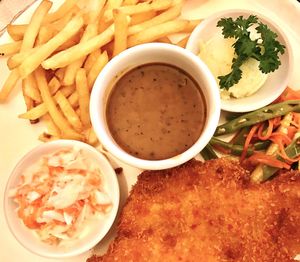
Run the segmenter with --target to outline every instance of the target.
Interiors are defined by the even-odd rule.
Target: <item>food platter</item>
[[[48,259],[42,258],[31,253],[22,247],[14,238],[7,226],[4,218],[3,207],[3,196],[6,184],[10,173],[17,162],[23,155],[35,146],[41,143],[37,138],[43,129],[43,124],[31,125],[26,121],[17,118],[17,115],[25,111],[25,106],[22,100],[21,92],[17,87],[9,102],[0,105],[0,118],[1,122],[0,137],[0,166],[1,176],[0,180],[1,194],[0,200],[1,204],[0,226],[3,231],[0,240],[1,248],[0,261],[19,261],[21,258],[25,261],[51,261]],[[186,0],[183,12],[184,17],[195,19],[198,18],[204,18],[217,11],[234,8],[248,9],[260,12],[278,22],[278,23],[286,33],[291,43],[293,52],[294,64],[294,69],[300,60],[300,52],[298,48],[300,44],[300,30],[294,22],[300,14],[300,7],[296,0],[289,0],[282,4],[282,1],[262,1],[258,0],[254,1],[216,0]],[[122,175],[118,176],[121,192],[121,201],[120,208],[124,203],[131,187],[135,182],[140,170],[122,163],[110,155],[109,158],[114,167],[122,167],[124,171]],[[112,238],[114,233],[113,229],[107,236],[96,248],[96,252],[100,253],[104,251]],[[295,69],[288,84],[293,88],[300,88],[300,76]],[[21,15],[16,21],[16,23],[23,23],[27,22],[31,14],[37,3],[36,3]],[[5,59],[0,59],[1,74],[0,85],[2,86],[4,80],[8,72],[5,65]],[[63,260],[61,261],[83,261],[91,255],[91,251],[77,257]],[[0,38],[0,43],[5,43],[9,37],[5,34]],[[55,5],[59,5],[60,1],[54,1]]]

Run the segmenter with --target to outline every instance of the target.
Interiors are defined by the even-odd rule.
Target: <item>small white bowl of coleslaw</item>
[[[4,199],[4,207],[6,220],[11,231],[20,244],[32,252],[41,256],[53,258],[62,258],[75,256],[86,252],[100,242],[110,229],[116,217],[119,205],[119,184],[114,170],[104,155],[88,144],[72,140],[58,140],[38,146],[25,155],[18,163],[12,172],[6,187]]]

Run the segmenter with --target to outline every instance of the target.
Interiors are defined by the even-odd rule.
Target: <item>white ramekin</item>
[[[126,163],[139,168],[153,170],[164,169],[180,165],[196,156],[205,146],[211,138],[218,124],[220,113],[220,98],[217,84],[213,76],[205,64],[196,56],[191,52],[179,47],[173,45],[161,43],[148,43],[128,49],[112,59],[104,68],[97,78],[91,94],[90,109],[91,121],[96,134],[99,140],[102,144],[109,152],[120,160]],[[146,160],[135,157],[126,152],[116,143],[111,135],[106,122],[106,103],[114,82],[122,72],[140,65],[154,62],[171,64],[182,69],[191,75],[198,83],[201,88],[205,98],[207,107],[207,117],[204,129],[198,140],[188,149],[184,152],[174,157],[162,160]]]

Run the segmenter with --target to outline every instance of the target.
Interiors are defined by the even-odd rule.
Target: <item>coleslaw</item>
[[[99,219],[112,210],[112,203],[110,198],[105,190],[103,176],[99,167],[96,163],[86,156],[83,151],[75,148],[65,148],[48,155],[42,156],[39,161],[22,173],[20,177],[20,182],[17,187],[10,190],[9,195],[18,205],[17,212],[19,217],[23,222],[26,227],[34,231],[40,238],[44,242],[54,245],[58,245],[66,241],[81,237],[88,228],[88,221],[95,219]]]

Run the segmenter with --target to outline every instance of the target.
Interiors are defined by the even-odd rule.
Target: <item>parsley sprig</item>
[[[246,20],[240,15],[235,21],[231,18],[223,18],[217,23],[217,27],[222,27],[222,33],[225,38],[235,38],[236,40],[233,46],[236,56],[232,61],[231,72],[224,76],[218,76],[220,88],[228,89],[235,84],[238,83],[242,76],[241,66],[248,58],[253,58],[259,61],[259,69],[264,73],[269,73],[275,71],[281,64],[279,57],[279,53],[283,54],[285,51],[285,46],[283,45],[277,40],[277,34],[269,29],[268,26],[259,21],[257,17],[251,14]],[[251,40],[250,33],[247,29],[253,25],[257,25],[255,29],[260,34],[260,38]]]

